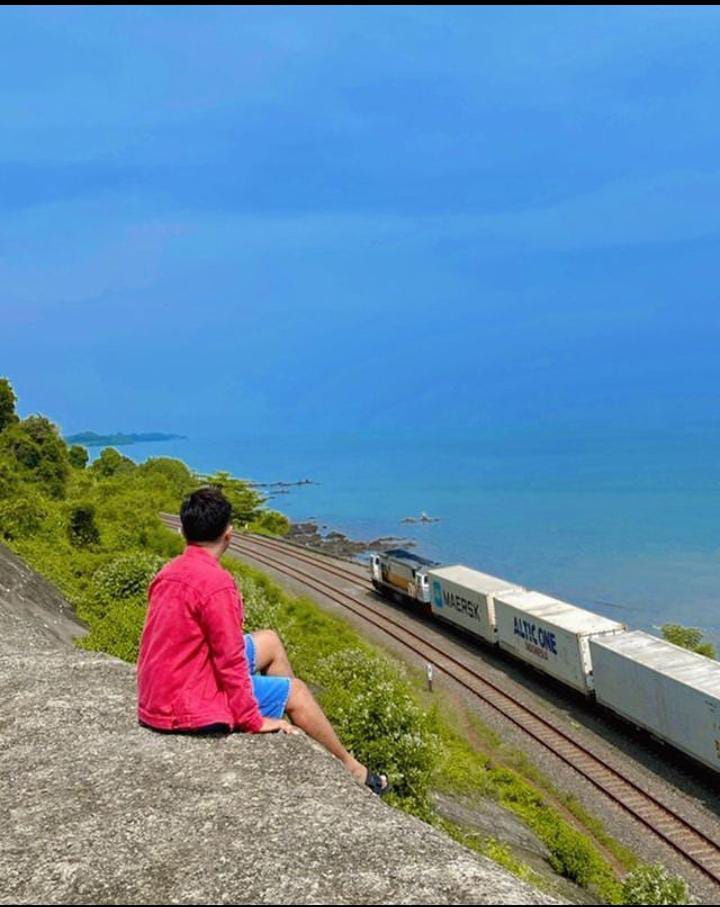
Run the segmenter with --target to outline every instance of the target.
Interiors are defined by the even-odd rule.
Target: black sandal
[[[382,796],[389,792],[390,788],[389,782],[386,775],[374,774],[367,770],[365,784],[375,795]]]

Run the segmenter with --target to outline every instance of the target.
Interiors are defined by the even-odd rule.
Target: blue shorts
[[[256,673],[255,654],[255,644],[250,634],[244,634],[246,656],[249,665],[254,695],[257,701],[262,716],[268,718],[283,718],[290,691],[291,680],[287,677],[269,676]]]

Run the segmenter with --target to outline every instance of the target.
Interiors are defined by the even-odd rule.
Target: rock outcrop
[[[0,756],[1,770],[0,903],[212,903],[362,904],[393,903],[536,904],[557,903],[532,890],[490,862],[479,858],[423,823],[388,807],[347,776],[339,764],[304,737],[234,735],[226,738],[195,738],[155,734],[138,727],[134,717],[134,668],[114,658],[78,651],[69,640],[83,630],[54,590],[5,549],[0,546]]]

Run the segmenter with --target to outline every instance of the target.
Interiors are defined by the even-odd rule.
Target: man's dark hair
[[[181,506],[180,515],[184,536],[188,542],[212,542],[219,538],[227,528],[231,520],[231,505],[219,489],[214,487],[206,487],[198,490],[186,497]]]

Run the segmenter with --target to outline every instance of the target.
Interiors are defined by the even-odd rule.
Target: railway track
[[[470,666],[446,652],[414,630],[382,612],[367,599],[361,599],[317,575],[317,571],[352,582],[360,591],[374,591],[372,585],[357,571],[326,555],[312,553],[288,543],[257,536],[235,536],[230,548],[235,553],[249,557],[303,583],[374,626],[449,677],[553,754],[707,877],[720,887],[720,844],[677,812],[674,808],[643,788],[624,773],[621,767],[611,764],[569,733],[557,727],[524,703]],[[177,518],[163,515],[164,521],[175,529],[179,524]]]

